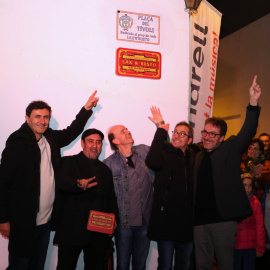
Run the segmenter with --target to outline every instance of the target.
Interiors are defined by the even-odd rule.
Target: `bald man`
[[[132,257],[132,269],[137,270],[146,269],[146,262],[149,250],[150,242],[147,236],[147,228],[150,216],[152,201],[152,196],[153,190],[152,185],[154,178],[150,170],[145,164],[145,159],[149,150],[149,146],[143,145],[133,146],[134,140],[130,131],[123,125],[115,125],[109,131],[108,136],[111,147],[115,152],[103,161],[112,171],[115,191],[118,203],[120,214],[120,222],[115,234],[117,258],[117,270],[128,270],[130,265],[131,255]],[[156,125],[164,121],[158,108],[152,107],[151,110],[153,118],[149,117]]]

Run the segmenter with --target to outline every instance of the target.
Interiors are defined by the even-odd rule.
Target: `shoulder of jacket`
[[[34,133],[29,129],[28,131],[27,128],[24,123],[19,130],[17,130],[11,134],[8,138],[6,142],[6,146],[11,145],[21,145],[26,144],[36,146],[36,141]]]
[[[150,147],[144,144],[139,144],[141,145],[137,145],[132,147],[133,151],[137,151],[138,152],[143,151],[147,151],[148,152],[150,148]]]
[[[99,160],[99,163],[98,163],[102,169],[109,171],[111,171],[109,167],[106,163],[105,164],[103,160],[103,162]]]
[[[115,159],[115,157],[116,159],[118,155],[116,150],[114,153],[109,156],[105,159],[103,160],[103,164],[104,162],[107,166],[107,162],[108,163]]]
[[[61,159],[61,160],[66,162],[69,161],[75,160],[79,159],[79,154],[75,154],[77,155],[65,156],[64,155]]]

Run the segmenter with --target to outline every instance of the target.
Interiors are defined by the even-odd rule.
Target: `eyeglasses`
[[[269,143],[269,140],[260,140],[264,143]]]
[[[223,135],[221,134],[217,134],[213,132],[207,132],[206,130],[202,130],[201,133],[202,136],[205,137],[206,137],[208,134],[210,138],[214,138],[218,135]]]
[[[175,130],[171,132],[173,133],[171,134],[176,135],[176,134],[181,138],[182,138],[186,136],[189,137],[189,135],[188,135],[184,132],[183,131],[179,132]]]

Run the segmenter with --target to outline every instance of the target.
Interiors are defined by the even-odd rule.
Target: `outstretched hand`
[[[162,122],[163,120],[162,113],[161,115],[160,109],[154,106],[153,105],[150,109],[151,113],[152,113],[152,117],[149,116],[148,118],[153,122],[156,124],[158,124]]]
[[[249,90],[250,94],[250,105],[255,106],[259,105],[258,104],[259,99],[261,95],[261,89],[259,85],[257,83],[257,75],[255,75],[251,86]]]
[[[96,177],[94,175],[94,177],[87,179],[78,179],[77,182],[77,186],[82,189],[85,190],[97,185],[98,184],[97,182],[93,182]]]
[[[99,100],[99,99],[100,98],[96,97],[95,96],[97,92],[97,90],[95,90],[95,91],[89,98],[87,102],[84,107],[87,110],[91,110],[94,106],[95,108],[97,104]]]

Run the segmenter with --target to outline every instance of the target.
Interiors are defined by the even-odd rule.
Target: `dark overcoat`
[[[260,112],[260,107],[256,106],[248,106],[247,109],[245,121],[239,133],[235,136],[231,136],[216,149],[213,152],[210,156],[212,165],[213,179],[213,183],[216,203],[219,216],[223,220],[235,220],[239,221],[252,214],[252,210],[244,189],[240,175],[241,171],[240,166],[242,155],[247,149],[251,139],[255,136],[258,124],[258,119]],[[194,191],[196,195],[196,185],[198,169],[205,152],[203,151],[196,154],[195,164],[194,185],[195,187]]]
[[[14,256],[25,257],[31,257],[33,253],[33,248],[37,214],[39,210],[40,182],[40,161],[41,157],[40,150],[33,132],[26,122],[19,129],[9,136],[2,154],[0,169],[0,223],[5,223],[10,222],[9,252]],[[49,127],[44,134],[51,148],[51,157],[54,173],[59,168],[61,159],[60,148],[68,145],[82,132],[85,125],[92,113],[92,110],[88,111],[83,107],[70,126],[63,130],[53,130]]]
[[[165,142],[167,138],[167,133],[163,128],[158,128],[145,161],[147,166],[156,172],[155,173],[153,202],[148,231],[149,238],[153,240],[182,241],[191,241],[193,233],[193,214],[193,184],[192,175],[194,163],[194,158],[187,149],[184,155],[181,149],[177,149],[170,144]]]
[[[114,188],[111,170],[103,163],[101,161],[87,158],[81,151],[78,155],[63,157],[61,166],[56,175],[56,187],[61,190],[61,206],[58,226],[56,232],[56,243],[63,244],[82,246],[89,244],[93,240],[93,244],[97,241],[103,242],[105,244],[109,238],[107,234],[88,231],[87,226],[90,211],[94,210],[102,212],[115,214],[117,224],[119,220],[119,213]],[[98,185],[85,190],[83,190],[77,186],[77,179],[88,179],[94,177]]]

